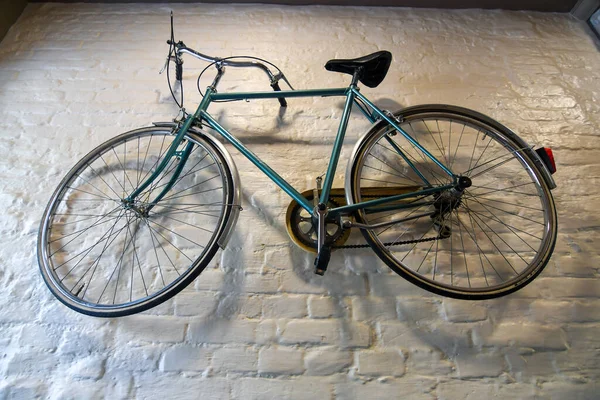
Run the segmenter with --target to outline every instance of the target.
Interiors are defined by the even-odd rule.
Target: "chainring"
[[[311,214],[303,208],[295,200],[291,200],[286,213],[286,227],[289,235],[296,245],[309,252],[317,253],[317,230]],[[336,221],[330,220],[326,220],[326,233],[325,244],[333,248],[344,245],[351,233],[350,229],[343,229]],[[312,189],[301,193],[307,200],[312,201],[314,197]],[[339,205],[336,201],[330,198],[328,202],[328,208],[338,207]]]

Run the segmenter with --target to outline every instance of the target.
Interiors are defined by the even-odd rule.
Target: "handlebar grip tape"
[[[182,81],[183,69],[183,63],[181,62],[176,61],[176,80],[178,81]]]

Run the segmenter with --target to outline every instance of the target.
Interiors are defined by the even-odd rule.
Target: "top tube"
[[[344,88],[312,89],[306,90],[292,90],[280,91],[258,92],[248,92],[210,93],[210,97],[211,101],[216,100],[263,99],[286,97],[313,97],[346,96],[351,87],[346,87]]]

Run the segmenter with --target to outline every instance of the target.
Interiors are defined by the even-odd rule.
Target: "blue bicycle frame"
[[[321,192],[319,202],[326,204],[329,198],[351,111],[354,103],[366,118],[373,123],[380,119],[384,120],[445,172],[452,180],[452,184],[433,187],[416,167],[406,157],[400,148],[389,138],[390,144],[417,174],[423,181],[425,189],[413,193],[395,195],[333,208],[328,211],[330,216],[347,215],[359,209],[370,208],[413,197],[428,195],[455,187],[458,178],[435,157],[399,126],[395,117],[381,110],[361,94],[355,83],[346,88],[317,89],[309,90],[294,90],[271,92],[243,92],[217,93],[213,87],[208,87],[202,101],[193,115],[189,115],[179,129],[173,142],[160,164],[151,176],[136,189],[126,200],[131,202],[158,177],[173,155],[182,158],[170,181],[157,197],[150,204],[150,208],[159,201],[169,190],[183,168],[193,144],[189,142],[183,151],[176,151],[179,144],[190,127],[195,123],[205,123],[221,135],[309,213],[313,213],[314,205],[221,125],[207,111],[211,102],[219,100],[239,100],[307,97],[346,97],[345,104]],[[386,208],[390,210],[418,206],[418,202],[413,204],[395,204]]]

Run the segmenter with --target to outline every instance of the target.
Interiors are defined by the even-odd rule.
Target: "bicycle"
[[[295,90],[280,69],[268,61],[255,57],[212,58],[175,41],[171,14],[171,36],[165,65],[169,87],[183,117],[124,133],[95,148],[70,170],[53,194],[43,215],[38,240],[38,259],[44,281],[59,300],[76,311],[93,316],[116,317],[143,311],[164,302],[182,290],[204,270],[219,248],[225,248],[241,211],[239,175],[232,158],[212,132],[219,134],[292,198],[286,216],[289,235],[298,246],[315,253],[315,273],[324,275],[333,250],[356,246],[344,246],[351,229],[360,229],[368,244],[379,258],[396,273],[428,291],[455,298],[477,300],[503,296],[524,287],[540,274],[551,256],[557,236],[557,216],[551,190],[556,187],[551,175],[556,169],[550,148],[533,149],[509,129],[478,112],[450,105],[416,105],[393,113],[379,108],[359,91],[359,82],[374,89],[383,81],[393,59],[390,52],[381,51],[356,59],[327,61],[326,70],[352,75],[348,87],[304,90]],[[283,108],[291,97],[344,96],[345,102],[327,171],[312,190],[300,193],[211,116],[207,109],[212,102],[277,98]],[[197,79],[213,66],[217,73],[194,113],[187,113],[173,91],[169,73],[173,65],[182,89],[183,55],[210,62]],[[374,125],[357,143],[348,164],[344,189],[331,188],[350,114],[354,106]],[[227,67],[258,68],[266,74],[273,91],[221,93],[216,90]],[[282,91],[280,80],[290,87]]]

